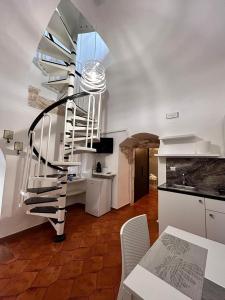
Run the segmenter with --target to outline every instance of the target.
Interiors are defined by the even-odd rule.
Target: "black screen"
[[[93,143],[93,148],[95,148],[97,153],[113,153],[113,138],[100,138],[100,142]]]

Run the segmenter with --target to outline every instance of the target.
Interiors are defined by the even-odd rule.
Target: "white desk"
[[[186,296],[174,288],[139,265],[138,264],[124,281],[124,286],[130,293],[139,297],[143,299],[150,300],[185,300],[190,298]],[[170,234],[194,244],[204,248],[208,249],[207,262],[206,260],[205,278],[210,280],[223,287],[225,287],[225,245],[207,239],[170,226],[168,226],[165,231],[166,233]]]

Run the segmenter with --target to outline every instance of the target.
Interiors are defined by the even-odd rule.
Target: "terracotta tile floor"
[[[146,213],[148,217],[151,243],[152,243],[158,238],[157,209],[157,190],[152,190],[149,195],[144,197],[136,202],[134,206],[127,206],[119,210],[114,210],[100,218],[94,217],[85,213],[83,207],[78,205],[68,208],[65,232],[67,236],[66,240],[62,243],[56,244],[52,242],[54,232],[49,223],[42,226],[20,234],[19,236],[8,239],[4,244],[4,251],[3,256],[7,258],[6,249],[13,254],[7,262],[0,264],[0,300],[60,300],[64,299],[77,300],[110,300],[116,299],[120,281],[121,269],[121,261],[119,231],[122,224],[128,219],[140,214]]]

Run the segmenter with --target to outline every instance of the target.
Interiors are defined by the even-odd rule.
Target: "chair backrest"
[[[149,231],[148,229],[147,216],[144,214],[133,218],[124,223],[120,231],[121,244],[122,256],[122,279],[124,280],[138,263],[145,254],[149,249],[150,245]]]

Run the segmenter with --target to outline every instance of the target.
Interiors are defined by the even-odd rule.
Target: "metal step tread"
[[[45,74],[46,75],[58,75],[62,74],[66,75],[69,70],[69,67],[66,65],[60,64],[62,63],[43,61],[45,60],[39,60],[36,64]]]
[[[27,205],[36,204],[45,203],[56,202],[58,200],[57,197],[31,197],[27,199],[23,202]]]
[[[87,147],[77,146],[75,146],[73,152],[75,153],[79,153],[77,154],[85,152],[87,153],[90,152],[96,152],[96,149]],[[71,149],[66,149],[65,151],[65,155],[66,154],[68,155],[72,153]]]
[[[65,133],[68,134],[69,134],[74,131],[87,131],[87,127],[85,126],[76,126],[72,129],[70,129]],[[92,128],[90,127],[89,126],[88,131],[92,131]],[[98,130],[98,128],[96,127],[94,127],[93,130]]]
[[[42,62],[43,63],[59,66],[60,68],[60,66],[63,67],[68,68],[68,65],[57,62],[52,61],[44,59],[42,59],[41,58],[40,63]]]
[[[27,192],[32,193],[40,194],[43,193],[52,191],[57,190],[62,188],[57,186],[56,186],[53,186],[49,187],[43,187],[33,188],[29,188],[28,187]]]
[[[44,206],[42,207],[36,207],[31,209],[30,212],[33,213],[44,213],[55,214],[58,210],[58,208],[57,207],[49,206]]]
[[[49,38],[47,36],[43,36],[38,46],[38,48],[40,52],[48,55],[54,58],[65,61],[69,63],[71,59],[71,53],[70,53],[57,44]]]
[[[46,82],[41,83],[44,85],[48,85],[55,84],[53,85],[60,84],[69,84],[69,79],[67,78],[63,78],[65,79],[59,79]]]
[[[74,162],[60,161],[55,161],[50,163],[52,164],[52,165],[65,167],[74,166],[80,166],[81,164],[81,162]]]
[[[88,111],[82,108],[77,105],[76,108],[76,114],[81,117],[86,116],[88,115]],[[68,108],[68,112],[69,111],[73,112],[73,109],[72,108]]]
[[[86,137],[75,137],[74,140],[74,142],[83,141],[85,141],[85,139],[86,141]],[[68,137],[64,140],[68,143],[72,143],[72,137],[70,136]],[[93,140],[94,142],[97,141],[95,142],[99,141],[99,138],[97,136],[93,136]],[[90,135],[87,139],[90,140],[91,140],[91,139]]]
[[[82,121],[87,122],[87,117],[76,116],[75,119],[77,121]],[[67,122],[73,123],[73,116],[69,117],[67,115]],[[92,120],[90,117],[89,121],[92,122]],[[96,122],[97,122],[97,120],[93,120]]]
[[[65,174],[59,174],[55,173],[57,174],[52,174],[46,175],[47,178],[61,178],[67,175]],[[40,178],[44,177],[44,175],[40,175],[39,177],[42,177]]]

